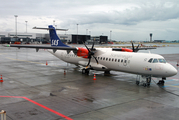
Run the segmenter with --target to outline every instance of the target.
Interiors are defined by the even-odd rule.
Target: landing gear
[[[160,85],[164,85],[165,81],[163,81],[167,79],[166,78],[162,78],[162,80],[158,80],[160,81],[156,84]]]
[[[109,74],[110,76],[110,71],[104,71],[104,75],[108,76]]]
[[[82,74],[90,75],[89,74],[89,69],[87,69],[83,68],[82,70]]]
[[[136,80],[136,85],[139,85],[140,83],[141,82]]]
[[[151,76],[146,78],[146,82],[147,86],[150,86],[151,80]]]
[[[146,76],[142,76],[138,75],[136,81],[136,85],[140,85],[140,84],[144,86],[145,87],[150,86],[151,80],[151,76],[147,76],[146,78]]]

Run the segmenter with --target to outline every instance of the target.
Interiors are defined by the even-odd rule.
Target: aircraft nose
[[[176,75],[178,71],[177,70],[175,67],[171,66],[170,69],[169,75],[170,74],[172,76]]]

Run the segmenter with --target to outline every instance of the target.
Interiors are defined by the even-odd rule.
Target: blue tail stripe
[[[51,46],[57,46],[68,47],[70,47],[62,43],[58,36],[57,36],[55,28],[51,25],[47,26],[49,27],[49,33],[51,41]]]

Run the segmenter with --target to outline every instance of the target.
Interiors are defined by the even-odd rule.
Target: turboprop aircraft
[[[85,47],[71,47],[67,45],[62,43],[58,36],[57,36],[55,28],[51,25],[47,28],[49,31],[51,42],[51,46],[47,46],[17,45],[5,45],[9,47],[28,48],[35,48],[38,53],[39,48],[40,49],[48,49],[48,53],[49,52],[60,59],[66,62],[77,65],[83,66],[82,73],[83,74],[89,74],[90,69],[91,70],[100,70],[106,72],[104,73],[109,73],[111,70],[123,72],[135,74],[143,76],[146,80],[147,81],[142,84],[145,86],[149,86],[151,81],[151,77],[154,77],[161,78],[158,83],[163,85],[166,78],[167,77],[173,76],[177,74],[177,71],[171,64],[167,63],[163,56],[157,54],[145,53],[139,53],[136,51],[143,49],[151,49],[149,48],[139,48],[139,45],[135,48],[132,42],[132,49],[124,48],[95,48],[93,43],[92,47],[88,48],[84,43]],[[141,83],[138,79],[136,82],[137,86]],[[67,29],[59,29],[64,31]]]

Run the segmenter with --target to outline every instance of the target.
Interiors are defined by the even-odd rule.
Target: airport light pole
[[[16,36],[16,42],[17,40],[17,19],[18,15],[14,15],[15,17],[15,24]]]
[[[78,42],[78,23],[77,25],[77,44]]]
[[[88,29],[86,29],[86,35],[88,35]]]
[[[110,30],[110,43],[111,41],[111,36],[112,30]]]
[[[55,20],[53,20],[53,25],[55,28]]]
[[[26,34],[27,32],[27,22],[29,21],[25,21],[26,23]]]

